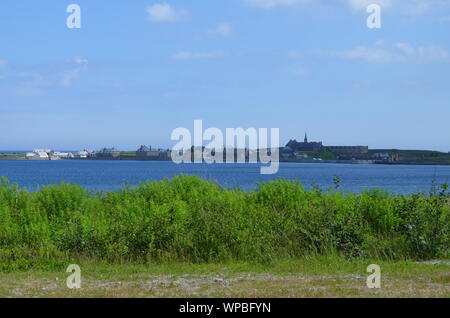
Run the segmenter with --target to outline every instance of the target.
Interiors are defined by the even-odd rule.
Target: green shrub
[[[43,188],[33,193],[10,184],[4,177],[0,182],[0,270],[26,269],[37,264],[48,264],[78,257],[88,257],[111,262],[131,261],[138,262],[173,260],[196,262],[246,261],[264,263],[280,257],[296,257],[313,252],[321,254],[336,252],[347,257],[374,257],[386,259],[428,259],[449,256],[450,236],[450,203],[447,185],[429,194],[420,193],[408,196],[398,196],[376,189],[357,194],[340,192],[338,187],[325,192],[317,188],[308,191],[297,181],[278,180],[260,184],[254,192],[223,188],[216,184],[193,176],[180,176],[172,179],[144,183],[135,188],[128,187],[116,192],[92,193],[77,185],[62,184]]]

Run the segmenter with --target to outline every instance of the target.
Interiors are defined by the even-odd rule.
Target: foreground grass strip
[[[267,266],[244,263],[228,264],[212,264],[192,265],[181,263],[175,263],[151,265],[113,265],[82,263],[82,288],[78,290],[71,290],[66,287],[67,274],[63,271],[30,271],[0,274],[0,297],[166,297],[186,297],[190,298],[205,297],[254,297],[259,298],[276,297],[450,297],[450,266],[443,263],[436,265],[418,264],[410,262],[379,262],[382,269],[382,289],[368,289],[366,285],[367,274],[364,269],[374,260],[347,261],[335,256],[318,256],[293,260],[288,260]]]

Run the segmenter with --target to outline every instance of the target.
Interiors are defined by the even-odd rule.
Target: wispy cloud
[[[169,3],[158,3],[147,7],[146,10],[148,14],[148,20],[155,22],[163,23],[168,22],[177,22],[185,20],[189,17],[189,12],[185,9],[180,9],[172,7]]]
[[[7,67],[9,63],[7,60],[1,59],[0,60],[0,69],[3,68]]]
[[[410,15],[422,14],[434,10],[438,10],[443,8],[450,7],[450,0],[340,0],[343,2],[355,11],[365,11],[368,5],[375,3],[380,5],[382,8],[405,14],[412,14]]]
[[[366,11],[367,7],[372,4],[377,4],[384,9],[391,8],[395,0],[340,0],[342,4],[343,4],[350,8],[354,11]],[[402,0],[403,2],[407,2],[411,0],[408,0],[404,1]]]
[[[353,60],[358,60],[369,63],[416,63],[439,62],[450,62],[450,52],[443,48],[437,45],[423,46],[418,46],[416,47],[407,43],[400,43],[390,44],[384,41],[379,41],[371,46],[360,46],[352,49],[339,51],[325,51],[319,50],[315,52],[319,54]]]
[[[225,37],[230,36],[233,32],[232,24],[224,22],[219,24],[213,28],[208,30],[208,34],[212,35]]]
[[[75,79],[79,77],[79,76],[82,72],[86,72],[88,69],[88,60],[85,58],[80,57],[76,57],[72,59],[67,62],[73,65],[69,69],[64,71],[60,76],[59,81],[58,79],[59,84],[63,87],[70,87]]]
[[[278,7],[290,7],[314,2],[315,1],[307,0],[244,0],[245,3],[250,6],[258,8],[266,9],[270,9]]]
[[[184,60],[190,60],[207,59],[220,58],[225,57],[229,54],[225,51],[219,50],[221,51],[217,51],[202,53],[195,53],[187,51],[180,52],[170,57],[171,59],[183,61]]]
[[[67,88],[73,85],[74,81],[80,77],[82,73],[88,71],[88,59],[77,56],[66,61],[62,64],[46,68],[46,70],[35,71],[25,70],[21,70],[7,74],[1,79],[0,91],[15,95],[24,96],[33,96],[40,95],[49,89],[54,88]],[[19,65],[16,69],[20,69]]]
[[[75,64],[82,65],[86,65],[88,63],[88,59],[77,56],[77,57],[72,58],[74,59],[70,59],[68,60],[69,64],[70,62],[74,62]]]
[[[348,8],[354,12],[365,12],[369,4],[379,4],[384,9],[403,14],[413,15],[422,14],[431,11],[450,7],[450,0],[340,0],[336,1],[322,0],[243,0],[245,4],[256,8],[267,9],[265,10],[281,7],[286,7],[322,5],[340,5]]]

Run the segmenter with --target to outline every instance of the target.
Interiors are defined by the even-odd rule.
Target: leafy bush
[[[5,178],[0,181],[0,270],[24,269],[32,266],[81,257],[90,257],[111,262],[130,261],[140,262],[170,260],[180,260],[190,262],[214,262],[238,260],[257,262],[268,262],[279,257],[296,257],[313,252],[320,253],[337,252],[348,257],[375,257],[387,259],[428,259],[449,256],[450,236],[450,204],[448,186],[444,185],[429,195],[420,193],[408,196],[396,196],[376,188],[359,194],[340,192],[338,188],[324,193],[316,188],[307,191],[298,181],[279,180],[260,184],[257,190],[247,192],[236,189],[225,189],[212,182],[193,176],[180,176],[169,180],[148,182],[134,188],[127,187],[117,192],[92,193],[77,185],[62,184],[43,188],[33,193],[10,184]]]

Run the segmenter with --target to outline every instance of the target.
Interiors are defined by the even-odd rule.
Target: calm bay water
[[[282,177],[288,179],[298,179],[307,187],[316,184],[323,188],[333,187],[333,175],[340,175],[342,182],[342,188],[347,191],[359,192],[365,189],[379,187],[393,192],[406,194],[423,190],[427,191],[431,189],[433,178],[439,183],[450,182],[450,166],[353,165],[341,164],[309,164],[281,163],[279,173],[275,175],[266,176],[260,175],[259,165],[239,164],[223,164],[219,165],[195,164],[177,165],[171,162],[110,161],[24,161],[0,160],[0,176],[5,176],[13,183],[31,190],[37,190],[43,185],[57,184],[63,181],[69,183],[77,183],[91,190],[116,190],[124,187],[126,183],[134,185],[150,180],[159,180],[181,174],[196,175],[209,180],[213,180],[224,186],[231,187],[238,186],[243,189],[254,189],[258,182],[267,181]]]

